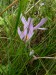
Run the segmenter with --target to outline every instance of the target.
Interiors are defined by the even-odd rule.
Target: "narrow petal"
[[[28,20],[28,26],[29,26],[32,19],[29,17]]]
[[[37,28],[40,30],[47,30],[47,28]]]
[[[24,37],[24,35],[22,31],[21,33],[19,26],[18,29],[18,33],[21,39],[25,38]]]
[[[31,21],[32,20],[29,16],[28,21],[28,26],[27,33],[29,33],[29,32]]]
[[[35,30],[41,27],[47,20],[46,18],[43,18],[38,25],[35,26],[34,29]]]
[[[23,22],[24,26],[24,35],[25,37],[27,33],[28,23],[23,15],[22,17],[21,15],[21,21]]]
[[[21,20],[24,25],[24,30],[26,25],[27,27],[27,22],[24,16],[21,16]]]
[[[33,24],[32,19],[29,26],[29,31],[28,36],[29,40],[33,35],[34,33],[33,30]]]
[[[24,32],[24,36],[28,35],[27,34],[27,27],[25,28],[23,34]]]
[[[31,20],[31,18],[28,18],[27,25],[24,25],[24,35],[26,36],[29,31],[29,27]]]

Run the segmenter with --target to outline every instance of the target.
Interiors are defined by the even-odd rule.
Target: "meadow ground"
[[[56,0],[0,0],[0,75],[56,75]],[[31,17],[33,19],[33,24],[35,28],[36,25],[38,25],[38,23],[41,21],[42,18],[47,18],[47,20],[45,24],[43,24],[43,26],[41,26],[41,28],[47,28],[46,30],[42,30],[42,29],[36,29],[36,30],[34,30],[34,35],[32,36],[32,34],[30,36],[28,36],[28,32],[30,32],[30,29],[32,31],[32,28],[29,26],[28,29],[26,28],[26,29],[24,29],[24,31],[27,29],[27,36],[23,35],[22,36],[19,35],[19,33],[18,33],[18,27],[20,27],[20,30],[23,31],[23,26],[28,24],[25,22],[22,23],[21,18],[20,18],[22,14],[25,17],[26,20],[28,20],[29,17]],[[22,36],[24,36],[23,39],[21,39],[22,38]],[[23,21],[25,21],[23,17]],[[41,22],[41,25],[43,22]],[[29,37],[32,36],[31,38]],[[30,38],[30,40],[28,40]],[[28,40],[28,42],[26,42]],[[23,24],[23,23],[25,23]],[[23,40],[25,40],[23,41]],[[27,21],[28,22],[28,21]],[[30,22],[29,23],[30,23]],[[27,26],[26,26],[27,27]],[[19,31],[20,32],[20,31]],[[32,32],[33,33],[33,32]],[[26,34],[26,33],[25,33]],[[21,37],[21,38],[20,37]]]

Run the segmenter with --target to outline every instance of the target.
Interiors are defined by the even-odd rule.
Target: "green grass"
[[[12,8],[8,9],[7,14],[5,11],[2,15],[0,19],[0,75],[56,75],[56,59],[38,59],[33,61],[33,63],[29,62],[31,61],[33,57],[31,56],[29,56],[29,52],[31,49],[34,50],[35,51],[35,55],[38,55],[42,57],[48,56],[55,57],[56,55],[56,0],[41,0],[34,6],[34,4],[38,1],[36,0],[20,0],[16,6],[14,4],[13,13],[12,12]],[[23,25],[20,19],[20,15],[22,12],[26,19],[29,17],[32,17],[34,20],[34,25],[35,25],[42,19],[40,18],[47,17],[48,21],[42,26],[47,28],[47,30],[45,31],[38,31],[40,30],[35,31],[35,33],[31,39],[30,43],[30,47],[31,47],[30,49],[26,46],[29,45],[29,44],[26,45],[20,38],[17,32],[17,28],[18,26],[22,28],[23,26]],[[2,11],[9,5],[7,4],[6,6],[6,3],[10,2],[6,0],[6,1],[1,0],[0,6]],[[40,8],[40,3],[41,3],[44,2],[44,6],[41,6]],[[33,5],[34,7],[31,9],[31,8]],[[13,1],[11,0],[10,0],[11,2]],[[27,12],[26,14],[24,13]],[[31,10],[29,10],[30,8]]]

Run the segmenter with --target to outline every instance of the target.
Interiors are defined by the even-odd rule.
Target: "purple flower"
[[[34,34],[34,30],[40,29],[41,30],[46,30],[46,28],[39,28],[48,20],[45,18],[41,19],[41,20],[34,28],[33,26],[33,22],[32,18],[29,17],[27,22],[24,16],[21,16],[21,20],[24,26],[24,30],[22,31],[21,32],[19,26],[18,29],[18,33],[21,39],[22,40],[26,42],[29,40],[30,40],[30,39],[33,35]]]

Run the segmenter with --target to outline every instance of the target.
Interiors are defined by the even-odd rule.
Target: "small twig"
[[[5,10],[0,13],[0,16],[2,16],[2,14],[15,4],[19,1],[17,0],[16,0],[12,2]]]
[[[45,59],[56,59],[56,57],[37,57],[37,59],[42,59],[40,58]]]
[[[9,39],[11,38],[4,37],[0,37],[2,39]]]
[[[43,59],[53,59],[54,60],[55,59],[56,61],[56,56],[54,57],[42,57],[33,55],[33,57],[29,62],[29,64],[33,64],[33,61],[37,60],[40,59],[38,60]]]
[[[55,57],[38,57],[34,55],[33,54],[33,58],[34,60],[41,59],[56,59],[56,55]]]

